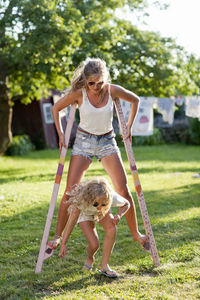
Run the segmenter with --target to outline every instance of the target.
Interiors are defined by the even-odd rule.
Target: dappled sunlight
[[[136,162],[137,168],[140,175],[144,175],[146,173],[156,174],[157,173],[167,173],[170,175],[179,175],[183,174],[187,172],[191,172],[195,173],[200,171],[200,164],[197,163],[197,161],[193,161],[189,164],[186,162],[178,162],[165,161],[161,163],[160,161],[153,160],[152,162],[144,163],[146,162],[138,163]],[[131,174],[130,169],[129,171],[129,166],[128,162],[125,162],[124,164],[127,170],[127,174]]]
[[[172,213],[167,215],[167,216],[160,218],[158,222],[160,224],[166,224],[170,222],[185,221],[196,218],[200,218],[200,200],[198,204],[197,202],[197,207],[192,207],[187,209],[179,210],[181,211],[176,211]]]
[[[67,257],[63,260],[58,258],[59,249],[56,249],[51,259],[45,261],[41,274],[35,276],[34,271],[51,199],[58,162],[56,151],[34,152],[35,158],[3,158],[1,177],[0,195],[1,247],[1,258],[2,266],[1,275],[4,280],[1,285],[5,287],[8,280],[12,282],[16,295],[23,284],[25,291],[32,290],[34,297],[43,298],[70,297],[89,292],[96,297],[109,297],[108,291],[125,299],[128,290],[139,290],[143,284],[149,290],[141,295],[147,298],[150,289],[154,296],[158,296],[158,286],[162,285],[167,286],[173,282],[174,286],[179,282],[187,282],[181,285],[180,296],[183,287],[187,291],[187,284],[191,279],[194,287],[197,280],[197,269],[200,263],[197,259],[199,246],[200,210],[200,179],[191,177],[193,173],[197,173],[200,168],[200,160],[190,160],[178,161],[177,157],[170,159],[171,153],[160,154],[162,147],[158,147],[158,155],[156,147],[145,149],[139,147],[135,150],[141,159],[136,160],[145,200],[161,263],[160,268],[155,268],[152,262],[152,256],[142,250],[140,243],[132,241],[131,234],[124,217],[121,220],[118,226],[116,244],[110,260],[110,265],[119,275],[118,281],[114,281],[100,276],[96,271],[100,264],[102,253],[102,244],[104,236],[104,232],[101,226],[97,223],[97,230],[101,245],[96,257],[94,269],[90,274],[81,271],[85,258],[86,241],[79,227],[77,225],[69,238]],[[127,160],[124,155],[124,162],[128,175],[128,183],[135,200],[139,230],[144,234],[145,231],[136,195],[132,177]],[[65,186],[67,174],[68,162],[67,158],[52,222],[49,239],[53,237],[55,232],[58,208]],[[86,173],[85,178],[91,178],[95,176],[105,176],[111,184],[110,179],[104,170],[101,163],[95,160]],[[172,150],[180,154],[179,147],[171,147]],[[122,293],[115,294],[116,290],[122,290]],[[165,161],[161,159],[162,155],[166,156]],[[161,296],[169,294],[160,292]],[[46,156],[49,152],[50,159]],[[169,147],[163,147],[168,151]],[[113,212],[119,210],[115,208]]]
[[[177,172],[172,174],[170,173],[153,174],[149,175],[141,175],[140,178],[141,183],[142,187],[144,193],[154,191],[162,191],[166,193],[171,194],[177,193],[191,189],[196,188],[198,193],[198,189],[200,189],[200,179],[197,179],[192,177],[193,173],[187,172],[189,173],[181,173]],[[129,184],[132,188],[133,184],[133,180],[130,175],[129,180]]]
[[[172,163],[173,162],[186,162],[193,163],[191,162],[199,161],[200,157],[199,159],[200,146],[194,146],[178,144],[172,144],[168,145],[164,144],[166,145],[146,146],[136,146],[132,145],[133,150],[136,162],[137,163],[139,164],[140,162],[144,163],[148,161],[150,162],[154,161],[163,163],[168,162]],[[122,155],[124,159],[126,159],[126,155],[125,151],[122,147],[121,149]]]

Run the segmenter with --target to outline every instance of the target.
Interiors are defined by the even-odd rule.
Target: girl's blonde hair
[[[69,213],[73,212],[76,208],[80,209],[81,211],[86,212],[88,208],[89,207],[93,206],[93,205],[97,200],[101,198],[101,201],[103,198],[103,204],[105,204],[98,212],[96,216],[94,216],[97,221],[101,220],[106,214],[109,210],[111,206],[112,202],[113,195],[113,191],[110,185],[107,181],[107,180],[101,177],[96,177],[96,178],[89,180],[87,180],[81,183],[76,185],[71,191],[66,194],[70,196],[70,198],[67,202],[71,204],[70,205],[68,209]]]
[[[88,58],[83,62],[81,62],[74,72],[74,73],[71,84],[71,90],[74,91],[81,88],[86,87],[88,77],[95,76],[102,77],[103,82],[109,82],[110,80],[110,75],[108,69],[107,69],[105,61],[99,58]]]

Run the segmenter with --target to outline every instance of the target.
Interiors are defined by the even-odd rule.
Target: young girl
[[[94,256],[99,247],[99,241],[94,222],[95,221],[99,222],[103,227],[105,231],[105,237],[103,245],[103,250],[101,266],[100,273],[108,277],[114,278],[117,277],[116,272],[111,270],[108,263],[115,241],[116,235],[116,226],[121,219],[122,215],[126,213],[130,206],[129,202],[124,198],[114,192],[106,180],[101,177],[85,181],[75,186],[75,188],[68,194],[70,197],[70,205],[68,209],[69,217],[63,236],[59,257],[62,258],[66,256],[66,243],[77,221],[88,242],[87,251],[87,258],[85,263],[83,269],[91,270],[93,268]],[[110,208],[113,206],[120,207],[119,211],[113,218]]]

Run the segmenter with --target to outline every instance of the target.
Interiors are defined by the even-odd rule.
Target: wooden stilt
[[[67,125],[65,133],[65,142],[66,148],[62,147],[60,155],[60,158],[58,166],[54,185],[50,204],[48,212],[44,231],[42,240],[39,254],[35,271],[36,274],[41,272],[43,263],[44,260],[50,257],[53,253],[53,249],[47,249],[47,243],[49,235],[51,225],[53,217],[60,184],[63,171],[65,159],[67,153],[70,137],[71,132],[75,116],[76,106],[74,103],[71,107],[67,123]]]
[[[126,139],[127,134],[127,130],[125,121],[120,101],[121,100],[117,99],[115,101],[115,105],[123,137],[126,151],[130,166],[130,168],[133,178],[135,189],[137,196],[141,213],[143,219],[145,230],[149,240],[150,246],[150,250],[154,264],[155,266],[159,266],[160,264],[156,246],[151,226],[145,201],[140,182],[136,165],[132,148],[131,143],[129,139]]]

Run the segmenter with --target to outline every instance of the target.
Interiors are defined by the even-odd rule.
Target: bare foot
[[[143,235],[139,232],[137,232],[136,235],[133,236],[133,241],[137,241],[142,244],[143,243],[147,241],[148,239],[148,237],[144,235]]]
[[[138,232],[136,236],[133,237],[133,240],[139,242],[144,250],[150,253],[151,253],[150,248],[150,244],[148,238],[148,236],[143,235]]]

